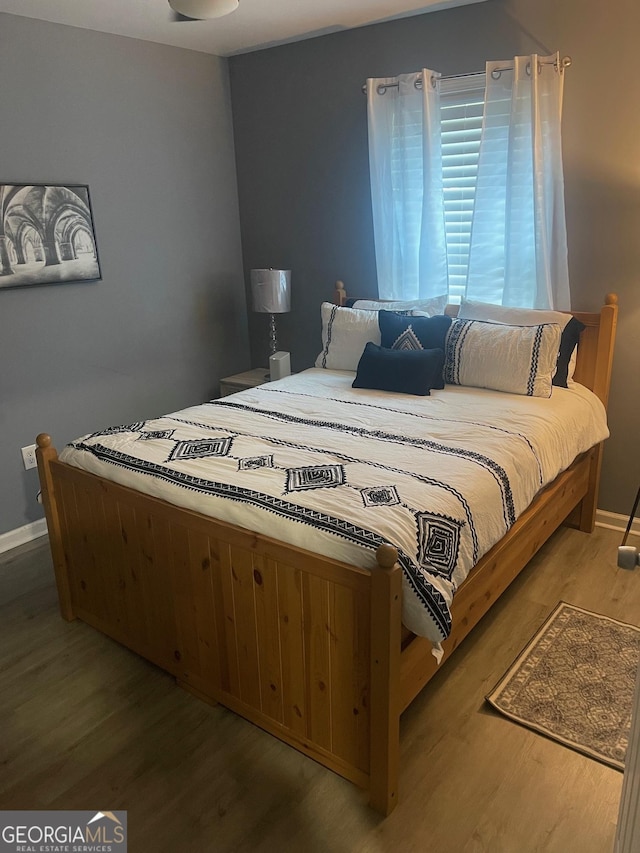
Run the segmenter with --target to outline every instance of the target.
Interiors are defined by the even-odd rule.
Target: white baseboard
[[[628,522],[628,516],[601,510],[596,510],[596,525],[602,527],[619,531],[623,534],[626,529]],[[630,531],[630,535],[640,535],[640,518],[634,517]]]
[[[0,535],[0,554],[47,534],[47,528],[46,519],[43,518],[23,526]]]
[[[46,520],[43,518],[36,521],[0,535],[0,554],[47,534]],[[624,532],[629,518],[623,515],[602,510],[596,510],[596,525],[599,526]],[[640,535],[640,518],[635,517],[633,521],[630,533],[634,535]]]

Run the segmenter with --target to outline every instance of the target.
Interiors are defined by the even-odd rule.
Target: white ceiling
[[[22,16],[181,47],[203,52],[225,56],[379,22],[485,0],[240,0],[240,7],[230,15],[215,20],[174,22],[167,0],[0,0],[0,11]]]

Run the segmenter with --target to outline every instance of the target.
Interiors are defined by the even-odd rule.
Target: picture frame
[[[0,183],[0,290],[10,288],[95,281],[102,279],[92,209],[88,184],[38,184]]]

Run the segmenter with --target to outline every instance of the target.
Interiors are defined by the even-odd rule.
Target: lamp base
[[[271,355],[269,359],[270,376],[271,380],[275,380],[280,379],[291,374],[290,355],[288,352],[280,351]]]
[[[277,336],[276,327],[275,316],[272,312],[270,315],[270,329],[269,333],[270,349],[270,356],[274,355],[277,351]]]

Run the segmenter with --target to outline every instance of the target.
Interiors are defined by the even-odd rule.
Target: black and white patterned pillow
[[[368,342],[380,344],[380,334],[376,312],[339,307],[330,303],[323,303],[321,307],[322,333],[322,352],[316,357],[315,368],[356,371],[361,354]]]
[[[459,319],[478,320],[513,325],[530,326],[545,323],[558,323],[562,331],[556,370],[553,379],[553,384],[562,387],[569,387],[575,370],[577,351],[580,335],[585,326],[569,313],[554,310],[523,308],[499,305],[463,298],[457,315]]]
[[[515,326],[472,320],[455,319],[452,323],[447,335],[445,355],[445,381],[450,384],[479,387],[529,396],[550,397],[562,330],[558,324],[547,323],[534,326]]]
[[[444,350],[446,335],[452,321],[451,317],[444,315],[438,315],[431,317],[407,316],[381,309],[378,313],[378,321],[380,329],[382,347],[390,349],[412,350],[421,349],[440,349]]]

